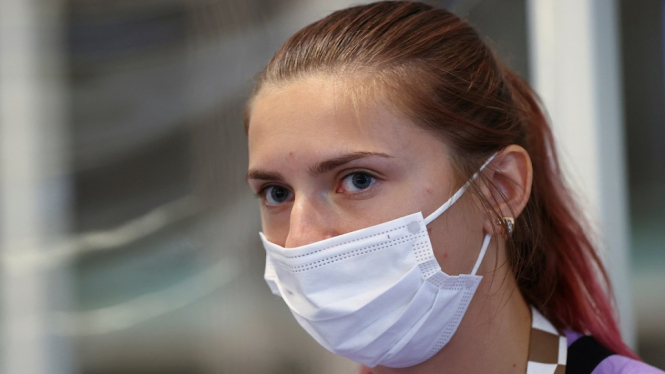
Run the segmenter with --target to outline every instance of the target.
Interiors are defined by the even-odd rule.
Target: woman
[[[520,77],[499,62],[472,27],[447,11],[412,2],[383,2],[341,10],[297,32],[276,54],[262,74],[247,107],[245,124],[249,143],[249,185],[260,198],[263,230],[261,237],[267,253],[266,280],[275,294],[281,295],[302,327],[325,348],[360,363],[366,373],[557,373],[570,372],[603,373],[661,372],[639,361],[621,339],[608,295],[604,292],[607,277],[559,170],[551,132],[534,93]]]

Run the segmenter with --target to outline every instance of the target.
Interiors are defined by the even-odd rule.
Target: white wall
[[[626,185],[626,162],[623,132],[623,106],[621,91],[618,17],[616,0],[527,0],[530,58],[533,86],[541,96],[551,118],[552,126],[560,148],[559,153],[572,186],[580,193],[584,209],[598,225],[600,236],[599,245],[615,291],[622,332],[627,342],[635,347],[635,332],[629,273],[629,239]]]

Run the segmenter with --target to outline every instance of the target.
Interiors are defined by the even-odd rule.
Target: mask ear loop
[[[492,235],[490,234],[486,234],[483,242],[479,256],[477,260],[471,273],[471,275],[476,275],[478,269],[485,255],[491,240]]]
[[[437,218],[458,200],[465,192],[468,188],[478,177],[482,171],[495,157],[498,153],[498,152],[490,156],[480,168],[454,195],[447,201],[441,206],[428,216],[424,220],[425,225],[427,225]]]

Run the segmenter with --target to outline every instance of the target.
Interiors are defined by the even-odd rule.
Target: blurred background
[[[332,11],[364,1],[321,0],[0,0],[0,303],[0,373],[172,374],[179,373],[235,373],[301,374],[354,373],[357,366],[324,351],[298,326],[280,299],[271,295],[263,280],[264,253],[257,234],[260,229],[258,206],[245,182],[247,151],[240,116],[254,77],[291,33]],[[619,143],[608,145],[620,159],[604,169],[624,186],[617,204],[624,204],[625,248],[607,258],[617,281],[624,333],[647,362],[665,370],[665,173],[665,0],[584,1],[609,8],[610,37],[599,36],[600,48],[612,44],[617,105],[612,105]],[[534,81],[534,45],[547,45],[534,38],[534,16],[539,0],[453,0],[428,2],[449,8],[475,25],[513,68]]]

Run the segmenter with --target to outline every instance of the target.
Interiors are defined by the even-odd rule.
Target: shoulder
[[[614,354],[595,342],[591,345],[587,344],[583,345],[578,344],[585,340],[583,335],[573,331],[568,330],[564,330],[568,344],[568,365],[568,369],[573,372],[578,368],[586,366],[586,368],[579,371],[594,374],[664,374],[665,372],[661,370],[637,360],[624,356]],[[591,369],[586,365],[593,362]],[[575,341],[579,343],[574,345]]]
[[[591,374],[663,374],[664,372],[643,362],[632,359],[631,358],[615,354],[608,357],[601,362]]]

